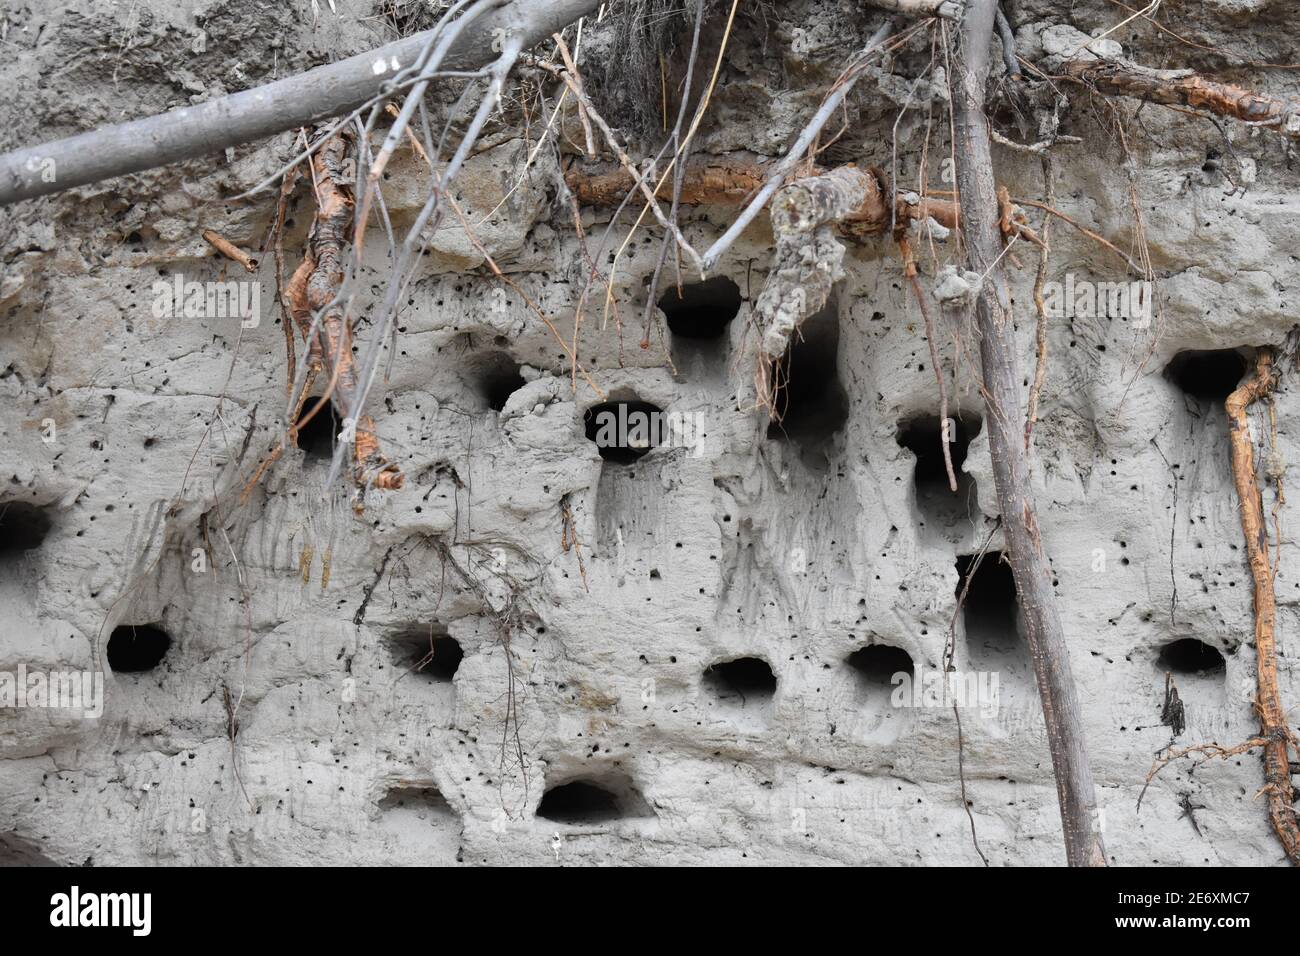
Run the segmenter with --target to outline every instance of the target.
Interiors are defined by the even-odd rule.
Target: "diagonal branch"
[[[213,153],[354,110],[390,89],[390,84],[421,57],[433,31],[426,31],[362,54],[239,93],[162,114],[108,126],[76,136],[0,155],[0,201],[1,205]],[[496,11],[473,24],[453,45],[445,62],[448,68],[477,67],[495,61],[506,39],[516,40],[523,49],[534,45],[600,6],[599,0],[493,0]]]

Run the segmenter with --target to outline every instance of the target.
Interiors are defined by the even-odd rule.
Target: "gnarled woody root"
[[[1294,795],[1289,773],[1288,749],[1293,740],[1280,699],[1274,630],[1276,611],[1273,576],[1261,494],[1257,482],[1248,417],[1248,406],[1272,392],[1275,382],[1271,350],[1262,347],[1257,354],[1255,376],[1230,394],[1225,405],[1229,420],[1233,477],[1239,499],[1242,527],[1254,586],[1255,640],[1257,664],[1257,689],[1256,708],[1260,722],[1264,758],[1265,786],[1270,820],[1291,862],[1300,865],[1300,832],[1293,803]]]
[[[858,240],[880,235],[891,229],[896,221],[900,224],[929,217],[949,228],[957,227],[959,212],[956,202],[928,197],[917,199],[902,193],[896,194],[893,215],[885,198],[884,175],[878,169],[858,170],[865,178],[859,200],[837,220],[836,229],[844,236]],[[770,176],[772,164],[743,156],[697,156],[688,163],[682,179],[680,203],[687,205],[741,205],[761,188]],[[623,167],[606,163],[575,163],[565,171],[566,183],[581,206],[618,207],[635,186],[634,177]],[[672,199],[672,184],[669,180],[660,189],[659,198]]]
[[[359,389],[349,323],[345,321],[343,303],[336,300],[345,270],[345,260],[354,223],[354,201],[351,183],[342,169],[352,140],[346,133],[335,133],[312,157],[318,209],[308,240],[306,251],[286,290],[292,320],[308,345],[308,378],[304,394],[321,370],[328,376],[327,396],[344,420],[353,408]],[[404,480],[400,470],[381,455],[372,417],[359,412],[352,430],[355,460],[353,477],[360,488],[400,489]],[[322,410],[324,397],[293,428],[294,435],[308,419]],[[311,334],[314,314],[324,309],[314,338]]]
[[[757,402],[775,418],[779,417],[775,402],[775,371],[798,324],[824,306],[835,282],[841,277],[844,247],[835,237],[831,225],[860,206],[869,190],[877,186],[872,175],[847,165],[824,174],[795,181],[779,190],[771,201],[771,220],[776,242],[773,259],[764,287],[754,307],[762,332],[756,380]]]
[[[1060,68],[1065,75],[1081,82],[1100,93],[1145,99],[1162,105],[1201,109],[1217,115],[1257,125],[1276,127],[1291,139],[1300,139],[1300,103],[1255,93],[1238,86],[1208,80],[1188,70],[1156,70],[1121,61],[1068,61]]]

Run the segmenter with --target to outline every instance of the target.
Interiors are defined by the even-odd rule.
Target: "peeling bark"
[[[1297,824],[1287,751],[1293,740],[1279,692],[1275,630],[1276,604],[1274,588],[1274,571],[1269,559],[1269,547],[1261,493],[1258,486],[1248,416],[1249,405],[1269,395],[1275,384],[1271,350],[1262,347],[1257,354],[1255,376],[1231,393],[1225,403],[1230,429],[1232,473],[1240,505],[1242,527],[1254,589],[1255,641],[1257,664],[1257,689],[1256,706],[1263,742],[1265,785],[1262,792],[1267,796],[1270,821],[1290,861],[1300,865],[1300,828]]]
[[[995,0],[970,0],[963,23],[953,98],[957,171],[965,242],[971,270],[986,277],[977,295],[975,313],[981,337],[980,350],[994,478],[1006,543],[1042,705],[1060,806],[1067,858],[1071,866],[1106,866],[1106,858],[1098,823],[1095,790],[1083,734],[1081,713],[1046,556],[1043,550],[1029,478],[1014,328],[1002,265],[1003,236],[999,223],[999,199],[993,173],[984,97],[996,5]]]

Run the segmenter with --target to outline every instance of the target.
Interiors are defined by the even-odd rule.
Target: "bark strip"
[[[1257,351],[1255,375],[1230,394],[1225,404],[1229,422],[1232,472],[1240,505],[1242,527],[1254,589],[1255,643],[1257,662],[1257,688],[1256,709],[1260,722],[1263,751],[1266,796],[1270,821],[1291,863],[1300,865],[1300,830],[1293,805],[1294,796],[1288,763],[1288,749],[1293,740],[1279,692],[1275,630],[1276,604],[1274,588],[1274,572],[1269,559],[1269,547],[1261,493],[1258,486],[1248,416],[1249,405],[1269,395],[1275,384],[1271,350],[1263,347]]]
[[[1008,557],[1011,565],[1043,710],[1059,801],[1068,863],[1073,866],[1106,866],[1106,859],[1096,811],[1095,789],[1085,746],[1079,702],[1055,598],[1050,570],[1043,550],[1029,479],[1015,335],[1002,266],[1003,238],[999,225],[999,202],[993,173],[988,125],[983,106],[996,4],[995,0],[969,0],[963,22],[953,101],[957,170],[964,238],[971,270],[985,277],[976,299],[976,319],[981,336],[980,349],[992,463]]]

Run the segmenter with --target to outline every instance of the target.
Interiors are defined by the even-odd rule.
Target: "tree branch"
[[[1029,479],[1013,321],[1002,265],[1004,250],[984,100],[997,0],[970,0],[963,20],[953,96],[954,138],[963,236],[971,270],[984,277],[975,302],[993,470],[1006,544],[1043,710],[1061,812],[1067,858],[1071,866],[1103,866],[1107,864],[1096,812],[1095,790],[1084,741],[1080,708],[1046,556],[1043,551]]]
[[[359,55],[291,77],[205,103],[102,128],[64,139],[0,155],[0,205],[209,154],[354,110],[379,95],[398,74],[418,61],[433,31],[426,31]],[[598,8],[600,0],[496,0],[496,10],[467,29],[452,48],[444,64],[447,69],[475,68],[494,61],[507,38],[517,38],[526,49]]]

